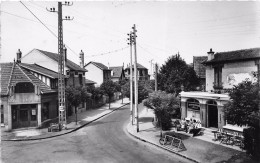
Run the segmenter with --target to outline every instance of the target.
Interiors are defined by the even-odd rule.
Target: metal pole
[[[59,61],[58,68],[59,74],[58,85],[58,89],[59,107],[59,122],[62,126],[66,127],[66,116],[65,99],[65,90],[64,73],[64,65],[65,61],[63,50],[64,52],[63,43],[63,34],[62,17],[62,3],[60,2],[58,2],[58,47]]]
[[[135,55],[134,53],[135,57],[134,67],[135,77],[135,116],[136,122],[137,132],[139,132],[139,128],[138,115],[138,78],[137,80],[138,76],[137,63],[137,58],[136,43],[136,30],[135,25],[134,23],[133,29],[134,45]]]
[[[133,37],[131,32],[130,34],[130,118],[132,125],[134,124],[133,119],[134,121],[133,114],[133,78],[132,63],[132,43],[133,39],[132,41]]]

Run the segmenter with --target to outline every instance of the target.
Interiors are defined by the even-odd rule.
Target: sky
[[[144,1],[74,1],[72,6],[63,6],[63,17],[69,16],[75,19],[68,21],[63,20],[63,40],[68,49],[68,58],[79,65],[79,54],[82,49],[85,55],[85,63],[92,61],[100,62],[107,66],[127,66],[130,61],[130,48],[127,42],[127,33],[130,33],[134,24],[136,25],[137,33],[136,45],[137,62],[151,70],[151,62],[161,65],[165,63],[169,57],[178,53],[188,63],[193,63],[193,56],[206,56],[211,47],[216,52],[228,51],[260,47],[260,2],[254,1],[161,1]],[[1,1],[1,53],[0,62],[12,62],[16,57],[16,53],[20,48],[23,56],[35,48],[56,53],[58,52],[58,40],[56,36],[58,35],[58,17],[57,13],[49,12],[45,9],[58,6],[57,1],[21,1]],[[38,17],[36,19],[33,14]],[[43,24],[38,21],[41,20]]]

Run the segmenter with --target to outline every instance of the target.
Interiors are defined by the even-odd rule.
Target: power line
[[[38,18],[25,4],[20,1],[21,4],[35,17],[46,29],[50,32],[58,39],[58,36],[52,31]],[[66,47],[72,51],[74,55],[75,54],[77,56],[78,56],[77,53],[75,53],[66,43]]]
[[[43,26],[57,38],[58,38],[56,34],[49,29],[38,17],[26,6],[22,1],[19,2],[34,16]]]
[[[92,55],[88,56],[84,56],[87,58],[99,56],[104,55],[115,53],[123,50],[127,48],[129,48],[129,46],[127,46],[125,47],[111,51],[99,54]]]

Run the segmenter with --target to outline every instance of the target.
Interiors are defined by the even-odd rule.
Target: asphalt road
[[[76,163],[80,162],[107,163],[125,163],[123,162],[132,163],[146,163],[183,162],[190,162],[190,161],[167,151],[165,151],[147,143],[137,140],[128,134],[124,129],[129,120],[129,106],[126,106],[97,121],[92,123],[73,133],[57,137],[43,140],[16,142],[1,142],[2,158],[2,162],[7,163],[13,163],[48,162]]]

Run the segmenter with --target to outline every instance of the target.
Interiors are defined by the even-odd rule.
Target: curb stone
[[[200,162],[196,160],[188,157],[177,152],[168,148],[166,148],[157,144],[156,144],[152,142],[139,137],[135,135],[128,130],[128,126],[130,125],[130,122],[127,126],[127,132],[131,135],[137,139],[142,141],[145,142],[146,142],[153,145],[168,151],[178,155],[189,160],[194,162],[198,163]]]
[[[36,138],[20,139],[1,139],[1,141],[26,141],[41,140],[51,138],[52,138],[68,134],[78,130],[81,128],[82,128],[87,125],[105,116],[110,114],[115,111],[129,104],[130,103],[126,103],[121,106],[117,108],[116,108],[105,114],[90,121],[74,129],[73,129],[70,131],[60,134],[49,136],[40,138]]]

